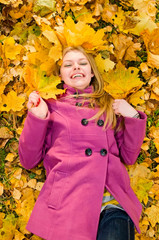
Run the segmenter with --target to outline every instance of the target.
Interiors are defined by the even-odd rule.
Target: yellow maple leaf
[[[10,37],[6,38],[3,42],[4,46],[3,44],[3,51],[5,55],[5,57],[10,59],[13,60],[17,59],[17,55],[21,54],[22,50],[23,50],[23,46],[20,45],[15,43],[14,39],[13,37]]]
[[[153,184],[153,181],[149,179],[150,177],[150,170],[143,164],[136,164],[132,166],[129,166],[129,174],[131,182],[131,185],[137,196],[141,202],[143,201],[146,205],[148,200],[149,191],[151,188]]]
[[[159,69],[159,55],[151,53],[149,50],[148,53],[147,62],[150,67]]]
[[[52,46],[49,50],[48,56],[55,62],[60,59],[62,58],[62,46],[60,42],[57,37],[55,32],[50,26],[43,23],[44,24],[41,24],[42,33],[48,40],[50,42],[54,44],[54,46]]]
[[[86,50],[90,51],[99,50],[105,50],[106,48],[107,47],[103,45],[107,42],[103,40],[105,30],[103,29],[96,31],[91,27],[84,22],[80,21],[76,23],[75,24],[71,17],[67,17],[63,26],[64,27],[60,26],[60,38],[61,38],[63,43],[66,43],[67,46],[83,46]],[[57,27],[57,29],[56,27],[57,33],[59,28]]]
[[[41,69],[39,68],[34,68],[30,67],[27,65],[24,70],[24,79],[27,84],[28,84],[29,88],[29,92],[30,92],[34,90],[40,91],[39,92],[41,96],[42,97],[46,99],[51,98],[56,98],[56,95],[60,94],[64,92],[65,91],[61,89],[57,89],[56,85],[57,86],[61,81],[61,78],[58,76],[51,75],[48,77],[45,72],[41,71]]]
[[[19,200],[21,197],[21,193],[18,189],[14,188],[12,195],[14,199]]]
[[[4,190],[4,186],[0,181],[0,196],[3,194]]]
[[[108,71],[113,69],[115,65],[115,63],[108,58],[107,59],[103,59],[101,56],[101,54],[98,54],[95,58],[96,63],[99,71],[101,74]]]
[[[157,8],[156,7],[156,1],[154,0],[133,0],[133,5],[135,9],[139,10],[140,13],[143,12],[147,14],[148,16],[153,17],[156,15]]]
[[[103,74],[104,79],[106,83],[104,88],[105,90],[106,91],[115,98],[126,98],[129,94],[137,91],[143,84],[138,76],[138,69],[133,67],[126,69],[125,66],[120,63],[118,63],[115,70],[112,70],[107,73]]]
[[[10,138],[8,139],[13,138],[14,135],[13,134],[7,127],[1,127],[0,130],[0,138],[5,139],[7,139]]]
[[[15,210],[18,215],[19,215],[18,222],[17,222],[20,232],[24,234],[28,233],[28,231],[26,229],[26,225],[28,221],[30,216],[35,203],[34,192],[33,194],[33,189],[29,188],[25,188],[25,193],[23,190],[22,192],[22,196],[21,201],[19,201],[17,206]]]
[[[8,153],[5,159],[7,161],[12,162],[14,160],[15,156],[16,155],[12,153]]]
[[[42,33],[50,42],[58,45],[59,44],[60,44],[58,39],[54,31],[50,26],[43,23],[42,22],[41,27]]]
[[[27,5],[23,5],[20,9],[18,8],[13,9],[9,11],[9,15],[14,19],[18,19],[24,16],[27,11],[31,11],[32,7],[32,3],[31,3]]]
[[[136,92],[131,95],[129,99],[129,103],[134,104],[132,105],[137,106],[138,104],[141,105],[145,103],[143,102],[145,102],[143,98],[145,93],[145,89],[143,89],[141,90]]]
[[[153,143],[154,141],[157,151],[158,155],[159,153],[159,127],[152,126],[150,129],[150,134],[149,132],[150,137],[154,138],[153,139]]]
[[[93,14],[84,6],[80,11],[76,11],[74,12],[75,18],[79,21],[81,21],[85,23],[94,23],[97,21],[95,20],[97,19],[93,18]]]
[[[17,240],[21,240],[25,239],[25,236],[20,232],[16,229],[15,232],[14,239]]]
[[[0,3],[7,5],[10,5],[10,3],[12,7],[15,8],[19,6],[19,5],[24,3],[23,2],[22,0],[16,0],[18,1],[12,0],[0,0]]]
[[[142,14],[138,17],[136,17],[136,21],[138,21],[138,22],[134,28],[127,29],[125,32],[129,32],[134,34],[140,36],[140,35],[143,31],[147,29],[151,32],[155,29],[157,29],[157,25],[150,17],[145,14]]]
[[[155,94],[152,90],[151,92],[150,99],[154,99],[158,101],[159,101],[159,95]]]
[[[0,111],[5,111],[9,112],[11,110],[16,112],[17,111],[21,111],[24,107],[23,105],[25,101],[25,97],[21,96],[18,96],[15,91],[11,90],[13,91],[11,91],[6,95],[3,94],[2,97],[2,102],[0,104]]]
[[[145,214],[148,216],[148,220],[149,220],[153,228],[154,226],[155,228],[156,223],[159,223],[159,206],[155,206],[153,205],[145,210]]]
[[[14,236],[14,231],[15,233],[17,219],[15,218],[14,214],[10,214],[4,219],[3,220],[3,226],[0,230],[0,232],[1,240],[12,240]]]
[[[118,6],[117,13],[116,11],[112,17],[112,20],[113,24],[118,26],[118,27],[121,32],[124,28],[125,18],[126,20],[125,15],[125,13],[120,6],[119,8]]]
[[[128,50],[128,48],[134,44],[131,37],[128,36],[128,37],[123,34],[117,34],[119,35],[113,34],[112,33],[111,40],[112,41],[115,48],[114,50],[114,54],[117,59],[118,60],[122,60],[125,55],[127,50]]]
[[[139,43],[133,43],[127,48],[126,53],[124,57],[125,60],[132,61],[137,61],[137,56],[136,51],[142,50],[141,49],[141,44]]]
[[[50,13],[56,10],[55,6],[56,2],[55,0],[44,0],[46,1],[42,0],[35,0],[34,3],[34,12],[38,12],[38,14],[42,15],[40,16],[45,16],[45,15]]]
[[[154,29],[150,31],[149,30],[145,30],[142,34],[143,40],[144,38],[144,43],[145,43],[148,55],[147,59],[147,63],[150,67],[159,69],[159,41],[158,43],[159,35],[159,29],[157,28],[158,29]]]

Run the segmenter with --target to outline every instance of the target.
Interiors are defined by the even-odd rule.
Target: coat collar
[[[86,93],[90,94],[88,93],[93,93],[93,86],[92,85],[87,87],[86,89],[82,90],[77,89],[65,84],[63,86],[65,90],[66,88],[66,94],[70,94],[68,95],[72,94],[70,95],[76,94],[80,94]]]

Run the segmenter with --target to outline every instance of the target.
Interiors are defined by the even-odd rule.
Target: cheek
[[[66,70],[62,68],[60,71],[60,75],[63,81],[65,79],[67,75],[67,71]]]

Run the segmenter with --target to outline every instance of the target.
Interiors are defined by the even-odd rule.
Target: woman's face
[[[77,89],[82,90],[89,86],[91,81],[91,79],[94,75],[92,72],[90,64],[88,60],[85,55],[81,52],[77,50],[72,50],[68,52],[67,52],[63,58],[63,61],[61,66],[60,73],[61,77],[65,84]]]

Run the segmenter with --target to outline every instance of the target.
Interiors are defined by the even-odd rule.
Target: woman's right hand
[[[42,99],[37,91],[33,91],[29,96],[29,99],[27,105],[28,110],[36,116],[42,119],[45,119],[47,115],[48,111],[48,107],[45,101]]]

